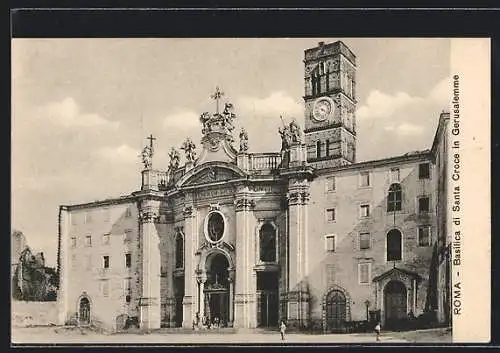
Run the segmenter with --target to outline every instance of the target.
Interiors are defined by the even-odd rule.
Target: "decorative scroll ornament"
[[[306,204],[307,204],[310,198],[310,193],[307,191],[296,191],[292,192],[289,192],[287,196],[288,202],[289,205]]]
[[[182,211],[184,216],[187,217],[192,216],[193,212],[193,206],[185,206]]]
[[[247,198],[241,198],[236,200],[235,200],[234,204],[235,204],[236,211],[248,210],[255,207],[255,201]]]
[[[160,216],[157,212],[151,211],[143,211],[139,213],[139,221],[142,223],[158,223],[161,221],[161,217]]]

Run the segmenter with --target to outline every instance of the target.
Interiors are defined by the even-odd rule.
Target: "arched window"
[[[402,236],[400,231],[396,229],[392,229],[387,235],[387,261],[392,261],[401,260],[402,256]]]
[[[402,208],[402,189],[400,184],[396,183],[394,183],[389,187],[387,203],[387,211],[389,212],[400,211]]]
[[[266,223],[261,227],[260,232],[259,238],[260,248],[260,260],[264,262],[272,262],[276,261],[276,231],[272,224]]]
[[[311,76],[311,81],[312,95],[315,95],[316,93],[316,78],[314,73],[312,73]]]
[[[328,93],[329,89],[329,79],[330,75],[329,70],[328,68],[325,73],[325,80],[326,90]]]
[[[183,268],[184,256],[184,243],[183,238],[181,233],[178,233],[175,240],[175,267],[178,268]]]
[[[321,147],[322,147],[321,145],[321,141],[318,140],[316,143],[316,158],[320,158],[322,154]]]

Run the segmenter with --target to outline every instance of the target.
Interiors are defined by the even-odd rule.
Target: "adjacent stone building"
[[[387,327],[426,313],[436,313],[441,321],[446,321],[448,299],[445,286],[449,281],[449,261],[446,257],[446,186],[448,114],[441,113],[435,139],[430,149],[375,161],[356,163],[356,57],[341,41],[305,50],[305,128],[293,121],[279,130],[283,146],[280,152],[250,153],[245,130],[235,133],[233,122],[236,117],[232,103],[219,108],[221,97],[219,89],[212,97],[218,102],[215,113],[201,113],[202,149],[197,157],[193,141],[187,140],[182,147],[187,159],[181,166],[179,153],[173,149],[168,170],[153,168],[154,137],[143,150],[142,188],[130,195],[86,204],[60,206],[59,222],[60,321],[99,324],[114,329],[121,328],[128,318],[136,318],[141,328],[192,327],[193,322],[218,322],[223,326],[247,328],[276,327],[282,318],[292,327],[341,333],[358,322],[380,319]]]

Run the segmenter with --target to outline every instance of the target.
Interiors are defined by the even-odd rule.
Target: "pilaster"
[[[238,193],[235,201],[236,221],[236,232],[237,236],[236,247],[236,265],[234,309],[234,327],[252,328],[256,326],[255,290],[252,290],[255,286],[252,267],[255,263],[254,238],[251,230],[250,219],[251,211],[255,204],[253,200],[251,200],[246,192]]]
[[[309,293],[307,275],[308,277],[307,221],[307,206],[309,199],[309,188],[307,180],[290,180],[288,196],[289,220],[289,284],[287,298],[288,302],[287,313],[289,326],[302,328],[308,326],[309,322]]]
[[[194,255],[196,251],[198,242],[197,235],[197,227],[194,206],[192,202],[188,199],[183,210],[184,220],[184,238],[185,254],[184,271],[185,277],[184,286],[185,284],[183,303],[183,321],[182,326],[186,328],[191,328],[196,315],[197,305],[197,280],[195,270],[196,267]]]
[[[141,296],[139,300],[140,320],[140,328],[147,330],[160,328],[161,324],[161,263],[159,234],[157,228],[157,223],[159,223],[159,201],[145,199],[140,202],[140,212],[139,216],[142,259],[142,287]]]
[[[58,320],[60,325],[64,325],[69,312],[68,291],[69,264],[68,263],[68,244],[70,217],[67,207],[61,206],[59,210],[59,247],[58,262],[59,288],[57,296],[58,306]]]

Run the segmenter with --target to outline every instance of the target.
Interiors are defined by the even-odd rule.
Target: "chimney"
[[[318,46],[320,47],[324,46],[325,42],[324,44],[324,41],[320,41],[319,43],[318,41]]]

